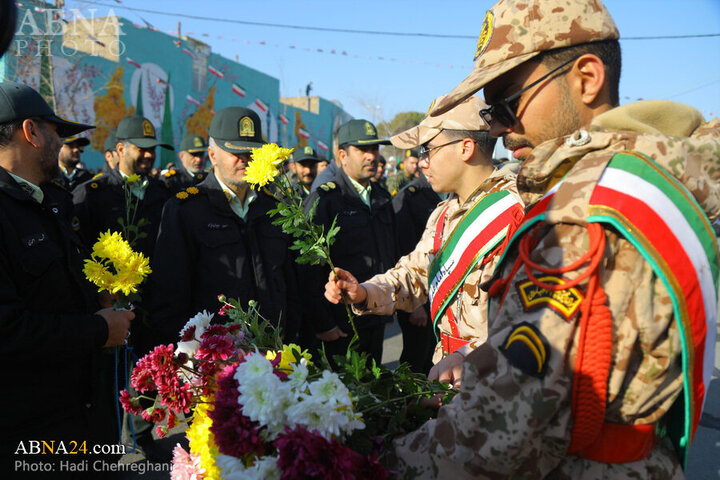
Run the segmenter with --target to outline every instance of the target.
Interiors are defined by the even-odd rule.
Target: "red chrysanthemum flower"
[[[340,480],[363,479],[384,479],[388,477],[388,472],[377,461],[376,456],[364,456],[350,449],[334,439],[329,441],[315,432],[311,432],[299,427],[292,430],[286,426],[285,432],[279,435],[274,444],[278,452],[278,465],[282,472],[281,480],[298,480],[308,478],[331,478]]]
[[[242,414],[242,407],[238,403],[238,383],[234,376],[237,366],[227,366],[217,380],[218,390],[215,397],[214,409],[208,412],[212,422],[210,429],[214,436],[215,443],[221,453],[241,458],[249,454],[261,456],[265,454],[267,446],[261,437],[262,429],[258,423],[252,421]]]

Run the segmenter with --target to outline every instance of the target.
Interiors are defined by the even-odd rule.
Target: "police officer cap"
[[[116,150],[116,146],[118,142],[118,140],[115,134],[114,133],[110,133],[106,139],[103,146],[104,150],[104,152],[112,152]]]
[[[338,145],[351,145],[356,146],[379,145],[389,145],[391,141],[384,139],[379,139],[376,127],[369,121],[360,119],[356,119],[348,122],[340,126],[337,133],[337,137]]]
[[[192,154],[197,153],[207,152],[207,143],[203,137],[198,135],[193,135],[189,134],[184,136],[181,142],[180,147],[180,151],[184,151],[188,152]]]
[[[162,143],[156,139],[156,132],[154,127],[150,121],[144,117],[136,115],[123,118],[120,122],[116,131],[116,136],[118,140],[130,142],[140,148],[152,148],[158,146],[171,150],[175,150],[173,146]]]
[[[296,162],[306,161],[319,162],[320,160],[317,156],[315,151],[312,147],[308,146],[298,147],[293,153],[291,157],[291,161]]]
[[[419,154],[417,149],[407,149],[405,152],[405,158],[416,157],[414,158],[419,158]]]
[[[250,109],[242,107],[228,107],[216,113],[211,122],[209,130],[209,135],[221,149],[231,153],[244,153],[249,152],[254,148],[260,147],[266,143],[262,136],[261,125],[260,119],[257,113]]]
[[[57,125],[57,132],[60,137],[68,137],[76,135],[84,131],[95,127],[91,125],[75,122],[57,116],[40,94],[29,86],[19,83],[9,81],[0,83],[0,124],[36,117],[53,124]]]
[[[89,139],[85,137],[76,136],[72,136],[64,139],[63,138],[63,142],[65,145],[76,144],[79,146],[84,146],[82,147],[89,145],[90,143]]]

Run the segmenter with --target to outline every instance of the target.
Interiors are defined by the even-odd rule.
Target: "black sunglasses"
[[[525,92],[543,81],[580,57],[578,56],[566,62],[555,68],[529,85],[512,95],[504,99],[490,105],[488,108],[480,110],[480,115],[488,126],[492,126],[494,122],[498,122],[506,126],[510,127],[515,125],[517,121],[516,112],[520,96]]]

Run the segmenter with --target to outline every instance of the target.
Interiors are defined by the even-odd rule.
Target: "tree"
[[[425,116],[419,112],[410,111],[396,114],[394,118],[389,122],[381,122],[377,125],[378,135],[383,138],[387,138],[402,132],[419,124]],[[393,154],[396,158],[402,158],[401,153],[399,150],[392,146],[388,146],[381,149],[381,154],[387,158]]]

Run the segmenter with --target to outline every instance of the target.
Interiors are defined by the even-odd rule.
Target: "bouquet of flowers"
[[[456,393],[446,384],[428,381],[424,375],[413,373],[406,363],[391,371],[355,350],[356,333],[345,356],[336,356],[332,366],[322,351],[316,358],[296,345],[284,343],[280,332],[258,314],[258,306],[252,301],[245,309],[237,301],[221,296],[218,316],[228,319],[222,324],[214,315],[204,311],[191,318],[181,331],[177,345],[161,345],[138,361],[131,378],[131,384],[141,395],[134,397],[124,390],[119,398],[125,410],[157,424],[156,431],[161,436],[181,422],[188,422],[189,453],[178,445],[174,450],[172,479],[299,479],[303,478],[362,479],[383,479],[390,474],[383,465],[393,438],[416,429],[436,412],[419,404],[421,399],[439,395],[444,404]],[[334,269],[329,252],[338,227],[333,223],[327,231],[312,222],[313,207],[306,216],[299,195],[278,168],[292,151],[269,144],[254,150],[244,179],[256,188],[266,188],[277,199],[277,208],[270,213],[285,232],[294,238],[293,247],[300,263],[325,264]],[[147,409],[141,405],[142,398],[154,401]],[[159,392],[155,399],[142,395],[150,391]],[[355,330],[352,314],[346,304],[350,324]]]
[[[393,371],[369,362],[367,356],[350,350],[345,358],[338,358],[338,370],[332,371],[326,358],[315,359],[295,345],[283,345],[278,331],[260,316],[254,303],[245,312],[237,302],[220,297],[224,305],[218,314],[229,318],[225,324],[211,324],[215,314],[201,312],[189,320],[181,332],[178,345],[160,345],[138,362],[130,382],[141,395],[133,398],[127,391],[121,392],[120,400],[126,410],[157,424],[156,431],[161,436],[181,422],[188,422],[189,453],[178,445],[174,452],[172,479],[208,479],[385,478],[389,474],[381,464],[388,443],[396,436],[415,429],[431,416],[433,412],[418,405],[419,398],[438,394],[450,396],[454,393],[444,384],[433,382],[403,366]],[[142,394],[155,389],[159,393],[150,408],[143,408],[140,403]]]

